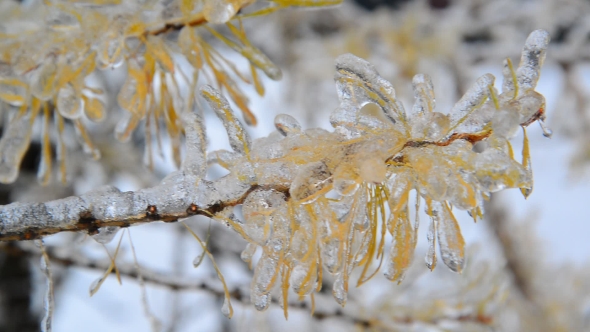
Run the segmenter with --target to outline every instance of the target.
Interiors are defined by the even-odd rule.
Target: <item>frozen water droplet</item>
[[[207,0],[204,5],[203,12],[206,20],[211,23],[218,24],[225,23],[229,21],[237,12],[239,8],[235,1],[227,0]]]
[[[64,117],[70,119],[75,119],[79,118],[82,114],[83,106],[83,102],[80,93],[72,85],[68,83],[63,87],[59,90],[57,98],[57,108],[60,114]]]
[[[258,292],[252,290],[251,295],[251,301],[254,305],[257,311],[265,311],[269,307],[271,299],[271,295],[269,293],[265,294],[262,294]]]
[[[286,136],[290,134],[299,133],[301,132],[301,126],[297,120],[293,117],[287,114],[280,114],[276,116],[274,121],[276,129],[284,136]]]
[[[105,226],[107,227],[102,227],[98,229],[98,234],[93,235],[92,238],[97,242],[101,244],[106,244],[112,241],[115,236],[120,229],[120,227],[116,226]]]
[[[91,284],[89,288],[89,292],[90,296],[92,296],[98,291],[108,275],[103,275],[98,278],[94,280]]]
[[[248,243],[246,247],[242,252],[241,254],[241,258],[244,262],[249,263],[251,262],[252,258],[256,251],[257,247],[257,245],[252,243]]]
[[[231,318],[233,314],[233,310],[231,306],[230,299],[226,297],[225,296],[224,301],[221,310],[222,314],[229,319]]]
[[[539,124],[541,127],[543,132],[543,136],[549,138],[551,138],[553,134],[553,131],[545,125],[544,121],[541,119],[537,121],[539,122]]]
[[[52,61],[45,61],[44,64],[32,75],[31,91],[33,95],[41,100],[48,100],[52,98],[55,92],[56,74],[57,76],[57,65]]]
[[[85,101],[84,107],[85,113],[88,118],[89,119],[94,122],[102,122],[105,118],[106,110],[105,112],[105,107],[104,103],[100,100],[96,98],[90,98]]]

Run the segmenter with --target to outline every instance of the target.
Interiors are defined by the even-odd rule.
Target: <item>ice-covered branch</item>
[[[531,193],[533,185],[531,162],[525,127],[544,118],[545,98],[535,91],[549,38],[545,31],[537,30],[527,38],[519,66],[514,68],[510,60],[505,60],[503,92],[497,93],[492,75],[486,74],[461,98],[448,114],[436,111],[434,89],[428,76],[418,74],[413,81],[415,105],[407,112],[398,100],[391,84],[383,79],[369,63],[350,54],[337,57],[335,79],[341,104],[330,117],[334,130],[304,129],[288,114],[275,118],[276,132],[253,142],[224,97],[209,85],[201,89],[201,94],[225,126],[232,151],[214,151],[207,156],[205,149],[205,130],[198,114],[182,114],[186,136],[186,156],[182,169],[169,175],[157,186],[132,192],[121,192],[110,186],[83,195],[45,203],[16,203],[0,207],[0,240],[31,239],[63,231],[89,231],[102,241],[112,236],[117,228],[154,220],[173,221],[196,214],[213,217],[225,223],[250,243],[241,255],[248,263],[259,246],[263,252],[254,272],[250,296],[257,310],[266,310],[272,301],[271,290],[281,284],[284,306],[288,301],[288,289],[292,288],[300,298],[321,290],[324,269],[335,277],[332,293],[339,305],[346,305],[350,276],[355,267],[362,267],[358,286],[373,277],[373,261],[379,259],[389,280],[401,282],[413,258],[418,235],[420,201],[431,219],[429,226],[427,264],[433,270],[437,261],[435,246],[438,241],[442,260],[451,270],[461,273],[465,264],[465,242],[454,214],[458,210],[468,211],[474,219],[482,217],[484,200],[492,193],[507,188],[520,188],[526,197]],[[510,141],[522,126],[524,133],[522,162],[515,159]],[[216,163],[229,171],[228,175],[213,181],[204,179],[208,163]],[[385,260],[386,231],[393,236],[388,256]],[[409,197],[416,194],[416,212],[410,214]],[[238,220],[232,209],[241,204],[243,220]],[[477,142],[484,142],[482,152],[476,153],[472,147]]]

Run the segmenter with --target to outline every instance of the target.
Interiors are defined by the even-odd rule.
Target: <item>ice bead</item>
[[[75,119],[79,118],[82,114],[83,108],[83,102],[81,94],[73,85],[68,83],[64,86],[58,91],[57,100],[57,109],[61,115],[65,118],[70,119]]]
[[[225,23],[229,21],[237,12],[240,8],[239,5],[239,1],[233,0],[208,0],[204,2],[203,11],[206,20],[211,23],[218,24]]]
[[[310,294],[314,289],[317,278],[317,269],[315,265],[308,261],[308,262],[297,264],[293,269],[291,273],[290,280],[290,284],[292,285],[292,289],[299,295],[302,296]]]
[[[297,120],[291,116],[287,114],[280,114],[276,116],[274,121],[276,129],[284,136],[296,133],[300,133],[302,131],[301,126]]]
[[[104,103],[100,99],[94,98],[89,98],[85,100],[84,107],[84,112],[88,119],[94,122],[101,122],[105,119],[106,111]]]
[[[98,229],[98,233],[92,236],[93,240],[101,244],[105,244],[109,243],[113,240],[117,233],[120,229],[120,227],[116,226],[105,226],[107,227],[102,227]]]
[[[56,87],[57,77],[57,65],[52,61],[47,60],[43,64],[42,66],[33,73],[31,80],[31,91],[34,96],[43,101],[51,99],[54,95]]]
[[[509,106],[517,110],[519,114],[519,123],[525,125],[536,119],[535,117],[539,112],[544,110],[545,106],[545,100],[544,96],[535,91],[530,91],[526,93],[521,95],[517,98],[509,102]]]
[[[257,248],[257,245],[253,243],[248,243],[245,249],[242,251],[240,256],[243,261],[250,264],[255,253]]]
[[[525,93],[535,88],[539,79],[541,66],[542,66],[546,55],[546,50],[550,40],[549,33],[543,30],[534,30],[528,37],[522,52],[519,66],[516,73],[520,93]]]

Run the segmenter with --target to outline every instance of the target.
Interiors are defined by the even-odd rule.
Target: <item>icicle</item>
[[[525,199],[529,197],[532,192],[533,188],[533,178],[531,158],[529,146],[529,142],[525,127],[523,127],[523,141],[522,160],[522,164],[527,174],[530,179],[530,186],[519,189],[525,198]]]
[[[468,89],[468,90],[463,96],[453,107],[449,115],[451,120],[451,127],[449,131],[449,134],[453,133],[453,130],[466,121],[471,114],[483,105],[490,92],[490,87],[493,87],[495,79],[493,75],[489,74],[486,74],[477,79],[476,83]]]
[[[436,224],[437,232],[442,260],[452,271],[460,273],[462,272],[465,263],[464,250],[465,243],[461,233],[460,228],[451,210],[446,202],[436,202],[432,202],[432,217]]]
[[[207,143],[205,133],[204,125],[201,116],[193,112],[186,112],[182,114],[182,119],[184,123],[186,152],[183,164],[183,170],[188,173],[196,176],[200,178],[205,178],[207,166],[206,157],[206,147]]]
[[[391,222],[395,223],[393,234],[392,233],[393,238],[388,260],[384,274],[389,280],[401,282],[402,281],[406,270],[412,263],[415,244],[414,237],[414,229],[409,219],[409,215],[406,204],[403,213],[397,213],[397,220]]]
[[[0,183],[13,183],[18,176],[21,161],[30,143],[31,138],[33,121],[38,111],[38,104],[24,114],[19,112],[7,127],[0,141]]]
[[[414,98],[415,102],[412,110],[413,116],[420,114],[425,114],[433,112],[435,108],[435,97],[433,84],[429,75],[423,74],[418,74],[414,76],[412,81],[412,85],[414,92]]]
[[[546,50],[550,40],[549,33],[543,30],[534,30],[528,37],[523,48],[520,63],[518,68],[516,71],[517,80],[521,95],[535,88],[539,79],[541,66],[542,66],[546,55]]]
[[[54,286],[52,276],[50,261],[42,240],[36,240],[36,244],[40,247],[42,254],[40,262],[40,268],[46,279],[46,289],[44,301],[44,307],[45,313],[43,318],[41,322],[41,332],[52,332],[52,321],[54,309]]]
[[[249,136],[243,126],[235,116],[226,99],[217,90],[206,84],[201,90],[201,95],[206,99],[210,106],[221,120],[225,127],[228,134],[230,145],[233,150],[244,155],[249,155],[251,148],[251,141]]]
[[[222,314],[229,319],[231,318],[233,313],[233,308],[232,310],[230,302],[228,298],[224,298],[223,304],[221,310]]]
[[[49,183],[50,178],[52,169],[52,165],[51,146],[49,128],[50,115],[49,110],[47,103],[44,103],[43,108],[44,115],[43,116],[42,143],[41,160],[38,171],[37,176],[38,181],[41,185],[45,185]]]
[[[436,238],[437,230],[436,219],[432,216],[434,212],[432,210],[432,201],[427,201],[427,212],[431,217],[431,221],[427,235],[428,244],[428,248],[425,260],[427,267],[432,271],[435,269],[437,261],[436,254]]]
[[[395,100],[395,91],[391,83],[380,77],[374,66],[366,61],[351,54],[346,54],[339,56],[336,60],[336,73],[334,78],[336,82],[338,95],[340,100],[340,106],[332,114],[330,120],[334,127],[341,126],[356,126],[358,123],[357,113],[366,103],[375,103],[383,110],[383,114],[394,124],[405,119],[405,115],[399,105]]]

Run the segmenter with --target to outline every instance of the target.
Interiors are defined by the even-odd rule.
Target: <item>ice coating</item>
[[[253,142],[220,93],[208,85],[200,93],[222,121],[227,131],[232,151],[205,152],[205,129],[198,113],[180,114],[187,136],[187,151],[182,169],[167,176],[158,186],[131,192],[122,192],[112,187],[101,188],[80,196],[44,203],[27,204],[15,203],[0,207],[0,239],[32,238],[67,230],[98,232],[97,238],[106,237],[107,230],[153,220],[173,221],[195,214],[203,214],[227,225],[249,242],[241,257],[249,265],[259,247],[263,254],[254,269],[250,297],[257,310],[268,309],[277,288],[285,304],[291,288],[300,298],[320,290],[326,272],[333,276],[332,294],[338,303],[344,306],[354,269],[362,270],[357,285],[369,281],[381,261],[386,278],[400,283],[413,259],[417,240],[418,217],[412,225],[409,203],[409,195],[416,195],[416,210],[423,206],[432,221],[428,224],[426,266],[432,270],[437,265],[436,246],[437,241],[442,260],[452,271],[461,272],[465,266],[464,241],[454,214],[464,209],[477,219],[482,217],[484,198],[496,191],[508,188],[519,188],[528,196],[532,189],[532,172],[528,141],[525,134],[522,162],[515,160],[509,141],[517,129],[543,118],[544,98],[532,89],[516,94],[520,81],[512,79],[515,72],[506,61],[504,75],[508,81],[500,96],[493,87],[494,78],[489,74],[482,76],[448,114],[435,111],[434,87],[427,75],[417,75],[414,80],[415,105],[407,116],[395,96],[393,85],[380,77],[372,65],[352,55],[343,55],[337,59],[336,83],[341,104],[330,117],[334,130],[303,129],[293,117],[281,114],[275,118],[276,131]],[[217,164],[227,169],[230,173],[212,182],[204,178],[208,165]],[[532,42],[524,52],[543,48],[544,43]],[[243,221],[236,218],[234,206],[242,207]],[[483,152],[474,152],[473,145],[482,141]],[[385,245],[387,231],[393,236],[390,246]]]
[[[32,127],[30,124],[35,115],[30,113],[32,112],[36,113],[36,111],[32,111],[25,114],[18,114],[11,124],[6,130],[0,140],[0,183],[11,183],[15,181],[18,175],[21,162],[31,139]]]
[[[540,74],[540,70],[546,55],[546,50],[550,40],[549,33],[543,30],[535,30],[528,36],[522,53],[519,67],[516,71],[517,81],[519,85],[519,89],[520,93],[524,93],[536,87]]]

